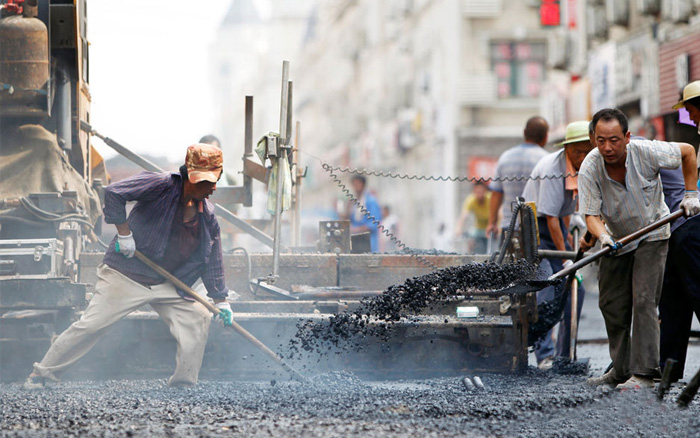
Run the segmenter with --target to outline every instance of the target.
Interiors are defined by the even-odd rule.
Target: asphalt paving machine
[[[100,232],[100,186],[109,181],[101,159],[90,145],[91,136],[98,136],[116,150],[151,171],[160,170],[92,128],[89,117],[88,54],[84,1],[8,0],[3,4],[0,37],[3,48],[0,60],[0,156],[0,364],[3,381],[24,378],[32,362],[40,359],[54,336],[79,317],[95,284],[95,267],[102,261],[102,253],[83,250]],[[335,315],[357,310],[365,299],[382,296],[390,286],[446,268],[486,262],[488,257],[453,254],[418,254],[414,251],[389,254],[356,253],[348,221],[324,221],[319,224],[318,243],[311,247],[284,246],[281,237],[282,212],[278,195],[272,237],[222,207],[233,202],[251,206],[251,179],[267,181],[272,171],[253,159],[252,97],[247,97],[243,186],[217,191],[217,215],[272,248],[272,254],[237,251],[224,255],[228,286],[241,296],[232,302],[236,321],[266,345],[285,356],[285,348],[296,335],[300,321],[314,320],[322,324]],[[537,319],[534,294],[498,295],[483,291],[464,291],[408,317],[395,321],[393,335],[381,339],[368,337],[357,351],[335,351],[316,357],[289,359],[297,368],[309,372],[344,370],[371,377],[429,376],[470,372],[521,372],[526,369],[528,326]],[[67,374],[65,378],[101,378],[166,376],[173,366],[162,358],[174,358],[175,342],[155,313],[146,308],[139,310],[115,325],[89,354]],[[280,376],[280,370],[253,346],[236,334],[213,324],[201,377],[255,378]],[[266,158],[298,163],[299,149],[291,144],[292,96],[287,64],[284,68],[279,135],[266,137]],[[525,228],[507,254],[510,259],[529,258],[537,254],[532,230]],[[534,222],[523,215],[521,223]],[[300,191],[301,179],[294,186]]]

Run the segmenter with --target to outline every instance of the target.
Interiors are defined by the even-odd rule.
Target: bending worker
[[[563,148],[544,157],[536,164],[522,194],[526,201],[534,201],[536,206],[538,226],[540,237],[540,249],[567,251],[572,250],[568,237],[571,216],[577,209],[578,198],[577,173],[584,159],[592,148],[589,138],[587,121],[579,121],[568,124],[566,131],[565,140],[556,146]],[[551,329],[544,338],[535,344],[535,353],[539,369],[550,369],[555,356],[569,356],[570,315],[570,310],[564,324],[560,324],[557,352],[555,352]],[[561,259],[543,258],[540,263],[541,273],[547,277],[574,263],[570,260],[562,263]],[[550,301],[555,298],[555,286],[550,286],[538,292],[537,297],[538,304],[544,301]],[[585,291],[581,284],[577,305],[580,313]],[[565,178],[556,177],[566,174]]]
[[[689,219],[683,218],[676,219],[671,225],[671,235],[664,279],[664,283],[659,305],[660,327],[660,364],[663,368],[668,357],[678,362],[672,370],[671,381],[678,381],[683,377],[694,312],[700,322],[700,215]],[[678,109],[685,107],[688,112],[689,118],[700,134],[700,80],[691,83],[684,87],[682,100],[672,107]],[[661,175],[666,203],[673,211],[684,197],[683,176],[674,171],[667,171]]]
[[[613,248],[612,256],[601,259],[599,274],[599,306],[604,318],[613,368],[602,376],[589,379],[588,383],[593,386],[607,385],[622,389],[654,388],[654,378],[660,377],[659,364],[659,326],[656,308],[660,298],[671,227],[667,224],[622,247],[616,240],[642,228],[669,214],[669,210],[664,201],[659,173],[662,168],[671,169],[682,165],[685,194],[679,206],[687,216],[697,215],[700,210],[697,188],[697,168],[694,148],[688,144],[636,139],[630,140],[627,117],[618,109],[602,109],[593,116],[589,130],[591,141],[597,148],[590,152],[584,161],[579,172],[580,212],[585,215],[588,231],[603,244]],[[581,238],[582,249],[589,248],[592,243]]]
[[[201,278],[210,296],[218,307],[225,324],[231,324],[231,306],[226,300],[228,292],[224,279],[220,233],[213,206],[207,199],[216,189],[216,184],[222,173],[223,156],[221,150],[212,145],[196,144],[188,148],[185,163],[178,173],[158,173],[144,172],[105,187],[104,213],[105,222],[116,225],[119,234],[112,240],[97,273],[98,278],[94,295],[80,320],[74,323],[54,341],[41,362],[34,364],[34,369],[23,386],[28,390],[43,387],[46,380],[57,381],[63,372],[87,353],[110,326],[141,306],[149,304],[168,325],[177,342],[176,369],[168,381],[169,386],[193,385],[197,383],[212,315],[203,305],[190,299],[139,260],[133,257],[137,249],[188,285]],[[127,220],[125,205],[129,201],[137,201]]]

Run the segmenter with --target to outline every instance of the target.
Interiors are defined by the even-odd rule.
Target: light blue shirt
[[[523,193],[527,180],[538,161],[549,153],[538,145],[529,143],[523,143],[519,145],[509,149],[501,155],[497,163],[495,177],[508,180],[490,182],[490,191],[503,193],[501,229],[507,227],[510,221],[512,212],[511,203]]]

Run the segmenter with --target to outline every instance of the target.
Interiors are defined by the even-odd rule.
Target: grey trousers
[[[648,242],[643,241],[635,251],[620,256],[601,259],[599,274],[599,305],[605,321],[614,374],[617,378],[622,379],[632,374],[654,377],[659,377],[659,346],[660,332],[657,310],[662,288],[664,271],[668,250],[668,240]]]
[[[212,315],[201,303],[184,300],[180,297],[172,284],[164,283],[147,288],[104,264],[98,267],[98,278],[94,295],[80,320],[76,321],[53,342],[41,362],[34,364],[34,372],[49,379],[58,380],[62,372],[81,358],[93,347],[110,326],[141,306],[149,304],[167,324],[177,343],[176,364],[175,372],[168,381],[168,385],[189,384],[196,384],[203,357]]]

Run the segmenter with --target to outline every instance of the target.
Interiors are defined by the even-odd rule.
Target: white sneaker
[[[45,379],[40,376],[30,375],[23,384],[23,389],[30,391],[36,390],[40,390],[45,388]]]
[[[618,384],[615,388],[617,390],[628,390],[649,389],[653,389],[655,386],[653,379],[643,376],[634,375],[623,383]]]
[[[547,357],[542,360],[542,361],[538,363],[538,369],[545,371],[549,370],[552,368],[554,361],[552,357]]]

